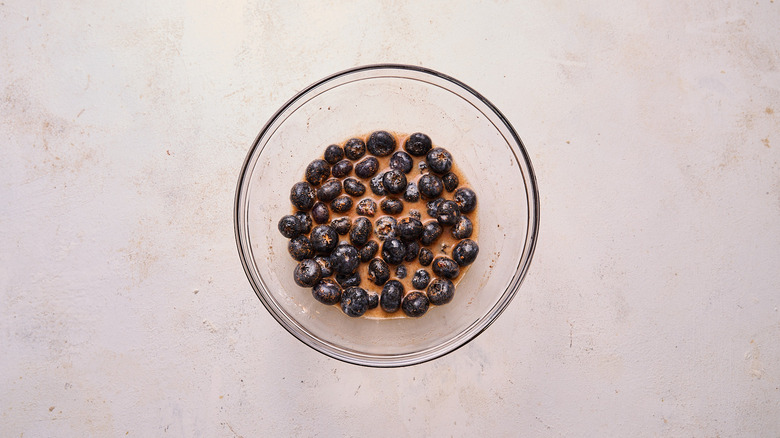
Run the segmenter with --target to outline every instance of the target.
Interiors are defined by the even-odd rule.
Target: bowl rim
[[[351,364],[369,367],[384,368],[401,367],[421,364],[447,355],[469,343],[476,338],[498,319],[517,293],[528,272],[537,244],[539,229],[539,195],[536,177],[528,152],[513,126],[500,110],[481,94],[466,84],[450,76],[429,68],[405,64],[381,63],[358,66],[343,70],[324,77],[301,90],[283,104],[268,120],[255,138],[246,155],[239,174],[234,200],[234,233],[240,261],[250,284],[263,305],[275,320],[295,338],[316,351],[329,357]],[[363,353],[334,345],[320,339],[283,312],[278,311],[264,294],[270,292],[261,277],[259,286],[253,279],[245,246],[248,237],[242,235],[241,225],[242,188],[248,178],[247,170],[261,140],[280,116],[302,97],[321,85],[340,77],[374,70],[414,71],[442,79],[465,91],[485,105],[506,128],[517,146],[517,150],[510,146],[523,173],[527,173],[527,213],[528,217],[525,242],[520,262],[507,288],[491,309],[448,341],[422,350],[409,353],[387,355]]]

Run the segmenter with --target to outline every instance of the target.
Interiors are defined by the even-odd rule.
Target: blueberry
[[[323,254],[327,254],[333,251],[336,247],[338,243],[338,236],[335,230],[328,225],[318,225],[311,231],[310,241],[313,249],[316,253]]]
[[[472,236],[473,231],[473,227],[472,223],[468,217],[464,216],[460,216],[455,224],[451,230],[451,234],[454,238],[459,239],[464,239]]]
[[[417,258],[421,248],[418,242],[414,241],[406,244],[404,261],[411,262]]]
[[[371,221],[364,217],[360,217],[355,219],[349,234],[350,242],[357,247],[361,247],[368,242],[372,234],[372,226]]]
[[[430,199],[434,199],[440,196],[443,190],[443,184],[442,180],[438,176],[431,174],[424,174],[420,179],[418,184],[419,190],[421,194],[424,198]]]
[[[368,295],[365,290],[356,286],[348,287],[341,295],[341,300],[340,302],[342,311],[350,317],[358,317],[363,315],[368,309]]]
[[[436,218],[439,223],[443,226],[450,226],[456,224],[460,216],[460,213],[458,209],[458,205],[453,201],[447,200],[440,204],[437,210],[437,214]]]
[[[421,265],[423,266],[427,266],[431,264],[433,260],[433,253],[427,248],[422,248],[420,251],[419,256],[418,258]]]
[[[321,201],[326,202],[330,202],[337,197],[342,194],[342,185],[339,180],[334,178],[327,181],[320,187],[316,191],[317,198]]]
[[[338,283],[344,288],[355,286],[359,286],[361,282],[361,278],[359,272],[357,271],[351,274],[337,274],[335,278]]]
[[[371,309],[378,307],[379,303],[379,295],[375,293],[369,293],[368,296],[368,308]]]
[[[396,140],[393,135],[385,131],[376,131],[371,134],[366,144],[368,151],[375,156],[382,157],[390,155],[396,148]]]
[[[426,246],[430,245],[436,241],[441,235],[443,230],[441,226],[435,221],[430,221],[424,225],[422,234],[420,238],[421,244]]]
[[[396,151],[390,159],[389,163],[389,167],[400,171],[404,173],[409,173],[413,167],[413,160],[409,154],[403,151]]]
[[[410,209],[408,213],[410,217],[420,220],[421,218],[421,214],[418,210],[414,209]]]
[[[431,171],[440,174],[446,174],[452,169],[453,161],[451,154],[446,149],[440,148],[434,148],[427,153],[426,162]]]
[[[363,216],[373,217],[376,213],[377,209],[377,205],[375,201],[369,198],[361,199],[357,204],[356,209],[357,214]]]
[[[380,258],[374,258],[369,262],[368,269],[368,279],[374,283],[380,286],[387,282],[390,276],[390,270],[388,265],[385,261]]]
[[[343,245],[338,245],[331,255],[330,260],[333,271],[338,274],[350,274],[356,271],[359,265],[360,261],[359,255],[357,250],[354,246],[347,244]]]
[[[381,293],[380,302],[381,308],[386,312],[393,313],[399,310],[404,293],[404,288],[401,282],[397,280],[390,280],[385,284]]]
[[[453,258],[458,265],[463,266],[471,264],[476,258],[479,252],[479,248],[476,242],[470,239],[461,240],[453,249],[452,254]]]
[[[313,223],[312,218],[305,212],[298,211],[295,215],[299,222],[300,228],[300,234],[309,234],[311,231]]]
[[[344,159],[335,164],[331,169],[331,172],[333,176],[338,178],[342,178],[348,175],[353,169],[353,164],[351,161]]]
[[[344,217],[335,219],[330,224],[332,228],[334,228],[339,235],[346,235],[350,231],[352,224],[349,218]]]
[[[373,177],[369,182],[369,186],[372,192],[378,196],[383,196],[387,193],[383,183],[384,172]]]
[[[403,265],[398,265],[396,269],[395,275],[398,279],[402,279],[406,278],[408,272],[406,267]]]
[[[422,156],[428,153],[432,146],[432,142],[430,138],[425,134],[421,133],[413,133],[406,141],[404,147],[406,151],[410,154],[414,156]]]
[[[457,204],[461,213],[469,213],[475,209],[477,201],[476,195],[474,191],[466,187],[462,187],[457,190],[454,195],[454,200]]]
[[[300,261],[314,257],[315,253],[312,245],[309,239],[305,235],[301,235],[290,240],[288,244],[288,250],[293,259]]]
[[[384,187],[388,193],[397,195],[403,193],[405,190],[407,185],[407,181],[406,177],[403,172],[395,169],[391,169],[383,174],[382,180]]]
[[[381,251],[382,258],[388,263],[396,265],[401,263],[403,261],[405,254],[405,245],[399,240],[395,238],[387,238],[383,243]]]
[[[379,246],[377,242],[373,240],[368,241],[359,251],[360,260],[365,263],[369,262],[373,258],[374,258],[377,253],[379,249]]]
[[[410,317],[419,317],[426,313],[429,307],[429,302],[426,295],[419,291],[412,291],[403,298],[401,306],[404,313]],[[342,303],[343,301],[343,295],[342,297]]]
[[[366,145],[362,139],[356,138],[352,138],[345,143],[344,150],[345,156],[349,159],[354,161],[360,158],[365,155],[366,151]]]
[[[318,263],[321,269],[322,277],[328,277],[333,274],[333,270],[330,261],[328,257],[321,256],[317,255],[319,256],[315,256],[314,261]]]
[[[375,231],[379,239],[383,241],[389,238],[396,237],[396,232],[397,222],[395,218],[388,216],[384,216],[379,218],[376,222]]]
[[[444,202],[444,199],[440,198],[426,202],[426,208],[427,214],[431,217],[436,218],[439,206]]]
[[[428,168],[427,164],[423,161],[418,162],[418,166],[420,173],[426,173]]]
[[[420,193],[417,184],[414,182],[409,182],[404,193],[403,198],[408,202],[415,202],[419,201],[420,197]]]
[[[420,220],[412,217],[405,217],[398,222],[397,227],[397,233],[399,238],[407,242],[417,241],[421,236],[423,232],[423,225]]]
[[[342,195],[333,200],[330,205],[331,208],[334,213],[345,213],[349,211],[353,206],[353,202],[351,198],[346,195]]]
[[[459,183],[459,179],[455,173],[449,172],[442,177],[443,182],[445,190],[449,192],[454,191],[458,187]]]
[[[300,210],[307,211],[314,205],[315,199],[315,190],[308,182],[299,182],[292,186],[290,194],[290,200],[294,206]]]
[[[345,192],[350,195],[355,197],[362,196],[366,191],[366,187],[363,183],[356,179],[351,177],[344,180],[343,184]]]
[[[424,290],[428,285],[430,281],[430,275],[427,270],[422,269],[418,269],[415,273],[412,280],[412,286],[416,289]]]
[[[449,279],[443,278],[435,278],[430,284],[427,289],[427,296],[431,304],[438,305],[446,304],[452,300],[455,290],[455,286]]]
[[[344,151],[339,145],[333,144],[327,147],[324,153],[324,158],[327,163],[331,164],[335,164],[344,158]]]
[[[302,287],[313,287],[321,278],[322,274],[320,265],[312,259],[303,259],[297,266],[294,271],[294,280],[296,284]]]
[[[278,223],[278,229],[283,236],[289,239],[296,237],[301,234],[301,225],[299,221],[296,216],[292,215],[284,215]]]
[[[332,305],[337,303],[341,300],[342,288],[332,279],[328,278],[324,278],[312,288],[312,294],[315,299],[320,302],[327,305]]]
[[[326,204],[322,202],[316,202],[313,207],[311,214],[314,221],[319,224],[323,224],[329,220],[330,213],[328,208]]]
[[[460,271],[458,264],[454,260],[447,257],[436,257],[432,264],[432,269],[434,273],[438,276],[450,279],[454,279],[458,276]]]
[[[305,178],[308,182],[314,186],[317,186],[330,177],[331,172],[330,165],[326,161],[321,159],[318,159],[311,162],[307,167],[305,173]]]
[[[358,177],[365,179],[371,178],[373,176],[378,172],[379,167],[379,163],[377,159],[373,157],[368,157],[357,163],[354,167],[355,173]]]
[[[395,215],[399,214],[403,211],[404,205],[402,201],[398,199],[388,198],[381,201],[380,205],[383,212],[387,214]]]

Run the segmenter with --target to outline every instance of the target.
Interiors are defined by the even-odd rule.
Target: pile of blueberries
[[[404,150],[397,150],[396,137],[385,131],[378,131],[371,134],[366,142],[354,137],[341,146],[333,144],[326,148],[323,159],[314,160],[306,168],[304,181],[296,183],[290,190],[290,200],[297,212],[280,218],[278,228],[282,235],[289,239],[288,250],[293,259],[299,262],[294,272],[294,281],[301,287],[311,288],[315,299],[327,305],[339,304],[345,314],[355,318],[378,306],[390,314],[401,310],[409,317],[419,317],[426,313],[430,305],[442,305],[452,300],[455,290],[453,281],[460,273],[460,268],[473,263],[479,251],[477,243],[470,239],[474,227],[467,215],[475,210],[477,200],[474,191],[467,187],[460,187],[457,175],[451,172],[453,161],[451,154],[444,148],[433,148],[431,139],[423,133],[412,134],[404,144]],[[395,266],[395,278],[404,279],[408,275],[403,263],[415,261],[425,267],[430,266],[436,277],[432,279],[427,269],[418,269],[412,279],[413,290],[406,293],[402,281],[391,279],[391,265]],[[434,245],[446,228],[458,242],[452,247],[451,256],[436,256],[428,247]],[[361,263],[368,263],[368,281],[382,288],[380,295],[362,288],[358,268]],[[423,224],[421,211],[410,209],[407,216],[397,219],[404,209],[404,203],[417,203],[422,200],[431,219]],[[417,166],[422,175],[416,183],[407,179],[414,166],[413,156],[422,157]],[[353,198],[362,198],[367,192],[366,181],[373,194],[384,199],[378,204],[369,196],[354,203]],[[389,167],[380,173],[378,157],[389,157]],[[357,217],[353,220],[347,217],[330,217],[349,213],[354,206]],[[444,190],[455,193],[449,201],[442,197]],[[379,210],[385,214],[372,223]],[[381,247],[372,236],[381,241]]]

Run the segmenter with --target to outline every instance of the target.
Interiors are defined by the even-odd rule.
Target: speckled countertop
[[[0,1],[0,320],[0,436],[485,436],[780,436],[780,216],[780,4],[772,1],[432,2],[391,1],[363,2],[70,2]],[[344,364],[318,354],[290,336],[268,314],[253,293],[239,263],[233,235],[232,208],[237,173],[259,128],[286,99],[320,77],[350,67],[377,62],[409,63],[436,69],[470,84],[501,108],[523,138],[537,172],[541,198],[541,233],[534,261],[519,295],[499,320],[475,341],[440,360],[404,369],[370,369]]]

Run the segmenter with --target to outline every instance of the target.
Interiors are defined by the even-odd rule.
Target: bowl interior
[[[244,265],[251,283],[263,303],[277,320],[303,342],[332,357],[363,365],[388,366],[407,365],[440,356],[467,342],[493,321],[512,298],[530,261],[536,230],[536,189],[531,168],[521,144],[509,124],[475,93],[446,77],[417,69],[386,67],[351,71],[326,79],[304,91],[282,108],[261,133],[248,156],[238,188],[236,211],[237,238]],[[326,146],[380,129],[402,133],[425,132],[431,137],[435,145],[447,148],[478,195],[479,256],[459,284],[453,301],[444,306],[432,308],[423,318],[378,320],[346,317],[337,306],[326,306],[314,300],[309,289],[298,287],[293,281],[293,271],[296,265],[287,252],[287,241],[277,230],[277,221],[290,211],[289,190],[294,183],[301,180],[307,164],[322,154]]]

